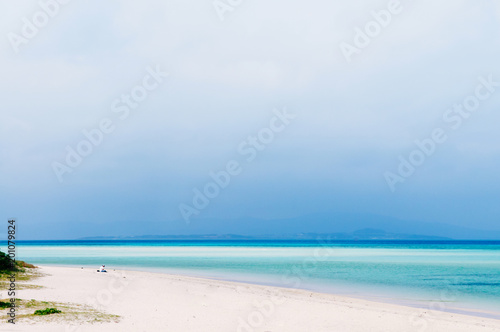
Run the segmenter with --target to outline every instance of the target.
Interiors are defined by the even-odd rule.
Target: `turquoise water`
[[[163,272],[305,289],[327,292],[423,307],[428,307],[430,303],[441,303],[435,309],[453,311],[477,309],[490,312],[494,317],[500,317],[500,241],[462,242],[447,242],[391,241],[367,242],[352,241],[324,243],[320,240],[307,242],[265,241],[252,242],[244,241],[143,241],[68,241],[24,242],[17,245],[17,258],[36,264],[96,267],[104,264],[111,269],[116,268]]]

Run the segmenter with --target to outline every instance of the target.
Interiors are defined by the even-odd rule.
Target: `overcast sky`
[[[26,239],[69,238],[92,235],[148,235],[148,224],[162,225],[154,230],[166,234],[175,229],[187,233],[202,218],[286,218],[320,212],[359,212],[400,218],[500,230],[500,144],[500,67],[500,5],[487,0],[429,1],[310,1],[218,0],[70,1],[66,4],[45,0],[45,14],[37,1],[2,1],[0,5],[0,156],[0,209],[3,219],[17,218],[20,235]],[[427,142],[438,129],[442,140],[419,154],[415,140]],[[216,184],[209,173],[225,170],[232,160],[233,173]],[[397,168],[412,155],[419,165],[404,175]],[[469,101],[470,112],[450,113],[452,107]],[[98,128],[103,136],[95,135],[93,145],[84,134]],[[70,158],[68,153],[79,149],[87,155]],[[213,233],[224,233],[224,229],[214,226]]]

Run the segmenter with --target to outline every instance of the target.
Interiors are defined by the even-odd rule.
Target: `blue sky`
[[[231,9],[218,13],[212,1],[148,1],[69,2],[50,6],[53,15],[29,38],[23,37],[26,23],[44,19],[37,1],[4,1],[0,6],[0,90],[2,105],[0,116],[0,209],[3,219],[17,218],[21,238],[69,238],[94,235],[125,235],[178,232],[189,233],[200,219],[288,218],[319,212],[358,212],[398,218],[499,230],[499,155],[500,86],[483,100],[457,130],[442,118],[449,109],[474,95],[481,77],[500,83],[500,6],[487,1],[400,1],[397,12],[359,51],[347,60],[339,47],[343,43],[354,45],[357,31],[376,19],[373,15],[395,4],[390,1],[318,1],[314,2],[262,1],[222,2]],[[435,128],[442,128],[448,137],[393,191],[384,178],[388,171],[397,174],[401,156],[406,159],[416,148],[415,141],[428,139]],[[66,165],[67,147],[74,149],[87,138],[81,132],[95,130],[108,118],[113,128],[76,167],[58,177],[53,164]],[[240,171],[199,210],[193,204],[196,189],[202,191],[213,180],[209,173],[223,171],[231,160],[237,162]],[[257,157],[251,161],[237,148],[253,137],[265,137],[276,112],[287,112],[294,118],[260,149],[254,147]],[[116,110],[124,95],[146,91],[147,96],[125,114]],[[197,210],[187,223],[180,208],[183,204]],[[154,70],[169,74],[155,82],[150,74]],[[224,227],[214,224],[213,233],[225,233]],[[154,89],[142,90],[144,79]],[[25,41],[13,42],[14,34]],[[245,233],[245,224],[235,230]]]

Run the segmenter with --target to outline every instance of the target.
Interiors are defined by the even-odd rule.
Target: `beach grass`
[[[43,287],[35,284],[28,283],[40,277],[46,276],[44,274],[38,271],[37,267],[31,264],[26,263],[22,261],[16,261],[16,268],[9,270],[4,270],[0,271],[0,288],[4,289],[8,289],[10,282],[9,278],[13,275],[15,277],[16,285],[16,290],[29,289],[38,289]]]
[[[81,324],[115,322],[119,322],[121,316],[104,313],[89,306],[81,304],[56,302],[52,301],[41,301],[33,299],[27,300],[16,298],[16,305],[17,309],[16,320],[21,323],[34,324],[45,322],[56,322],[62,324],[74,325],[76,323]],[[1,299],[0,303],[9,304],[0,309],[0,313],[5,312],[10,306],[10,299]],[[6,323],[6,320],[2,320],[2,323]]]

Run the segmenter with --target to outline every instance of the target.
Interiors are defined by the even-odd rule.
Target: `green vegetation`
[[[68,322],[66,323],[77,322],[81,324],[101,322],[117,322],[121,319],[119,316],[106,313],[95,309],[88,305],[72,303],[67,303],[48,301],[41,301],[33,299],[28,300],[16,298],[17,315],[16,316],[19,321],[28,324],[35,324],[41,322]],[[10,300],[0,299],[0,301],[7,302]],[[0,308],[0,315],[2,315],[6,312],[2,312]],[[2,322],[0,318],[0,327]],[[7,308],[2,310],[8,310]]]
[[[5,253],[1,251],[0,252],[0,274],[8,274],[14,272],[25,272],[26,267],[27,268],[35,268],[37,267],[33,265],[22,261],[15,261],[11,258]]]
[[[30,264],[23,261],[15,261],[6,254],[0,251],[0,289],[8,289],[11,282],[11,278],[13,275],[16,282],[16,290],[25,289],[33,289],[42,288],[41,286],[33,285],[25,282],[36,278],[42,276],[42,273],[38,272],[35,265]]]
[[[17,266],[24,269],[25,268],[36,268],[36,266],[32,264],[27,263],[23,261],[16,261]]]
[[[59,313],[63,312],[59,310],[54,308],[47,308],[43,310],[36,310],[34,313],[34,315],[46,315]]]
[[[6,273],[16,271],[18,271],[18,267],[10,257],[6,254],[5,253],[0,251],[0,273]]]
[[[11,302],[7,300],[6,302],[2,301],[0,301],[0,309],[10,308],[11,306]]]

